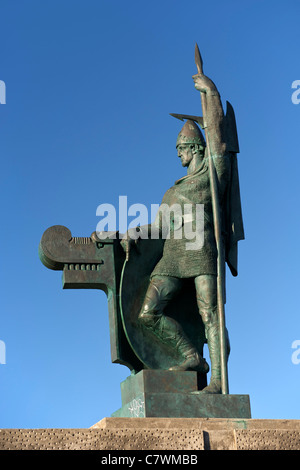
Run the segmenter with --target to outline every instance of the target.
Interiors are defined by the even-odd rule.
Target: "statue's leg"
[[[190,341],[177,321],[170,317],[164,314],[164,310],[169,301],[173,299],[180,291],[182,283],[180,279],[167,276],[154,276],[151,280],[148,287],[142,308],[139,315],[139,320],[142,325],[154,334],[165,344],[177,350],[183,356],[183,361],[169,370],[197,370],[203,372],[208,372],[209,367],[204,359],[199,354],[196,349]]]
[[[216,276],[210,275],[202,275],[195,278],[195,283],[198,307],[203,321],[209,352],[211,364],[211,377],[209,385],[201,391],[205,393],[221,393],[221,366],[220,343],[220,331],[218,319],[217,300],[217,280]]]

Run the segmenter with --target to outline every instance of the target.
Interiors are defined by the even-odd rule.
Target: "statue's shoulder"
[[[175,192],[175,184],[167,190],[164,195],[162,199],[162,203],[169,204],[174,196]]]

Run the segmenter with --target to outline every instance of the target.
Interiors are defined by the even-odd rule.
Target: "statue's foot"
[[[209,384],[208,386],[201,390],[201,393],[212,394],[220,394],[222,393],[221,380],[217,379],[212,379]]]
[[[204,358],[197,353],[194,353],[187,356],[186,357],[182,363],[176,366],[169,368],[169,370],[176,371],[185,371],[192,370],[197,371],[203,373],[207,373],[209,370],[209,366]]]

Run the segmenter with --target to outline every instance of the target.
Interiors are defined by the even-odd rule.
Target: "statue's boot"
[[[178,371],[183,371],[192,370],[197,371],[203,373],[208,373],[209,369],[209,366],[206,361],[198,352],[188,339],[177,323],[177,331],[174,337],[174,346],[183,358],[182,362],[179,364],[171,367],[169,370]],[[165,319],[170,320],[166,316]]]
[[[169,370],[174,371],[186,371],[191,370],[203,373],[208,373],[209,369],[209,366],[204,358],[196,351],[191,351],[186,354],[186,355],[183,360],[179,365],[170,367]]]
[[[139,317],[140,324],[145,328],[152,332],[162,342],[174,350],[176,350],[183,359],[178,365],[171,367],[171,370],[195,370],[204,373],[208,373],[209,367],[204,358],[199,354],[197,350],[186,335],[181,326],[176,320],[164,314],[164,309],[167,304],[174,296],[178,290],[179,286],[179,280],[167,277],[156,277],[150,282]]]
[[[222,393],[221,378],[221,365],[220,342],[220,330],[219,325],[216,323],[206,327],[206,333],[207,341],[211,363],[211,377],[209,385],[202,390],[202,393],[213,394],[218,394]]]
[[[150,315],[145,313],[139,316],[139,320],[142,321],[143,325],[154,334],[165,344],[176,350],[181,355],[183,359],[181,363],[168,369],[170,370],[195,370],[202,373],[207,373],[209,370],[209,366],[205,360],[191,343],[178,323],[173,319],[165,315]]]

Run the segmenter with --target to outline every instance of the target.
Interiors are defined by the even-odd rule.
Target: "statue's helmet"
[[[203,150],[206,146],[206,144],[204,138],[200,129],[197,124],[193,121],[191,120],[187,120],[181,130],[177,138],[176,147],[181,144],[198,144]]]

